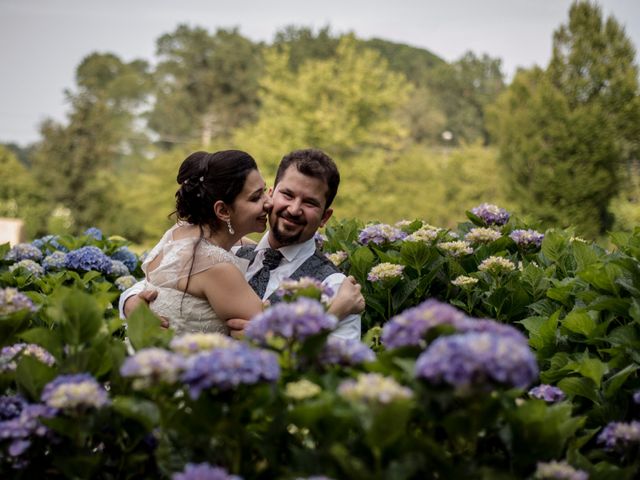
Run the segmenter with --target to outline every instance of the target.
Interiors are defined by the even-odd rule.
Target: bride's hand
[[[359,314],[363,312],[365,308],[365,300],[361,292],[361,285],[357,283],[353,276],[348,276],[342,283],[329,308],[329,312],[331,313],[340,319],[342,319],[351,314]]]

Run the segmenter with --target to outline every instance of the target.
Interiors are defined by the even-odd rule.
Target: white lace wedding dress
[[[178,289],[178,282],[188,276],[191,268],[191,276],[202,272],[219,263],[230,263],[236,266],[244,275],[248,262],[217,246],[203,239],[198,245],[194,254],[194,248],[199,238],[186,238],[174,240],[173,231],[181,225],[177,224],[167,231],[157,245],[152,249],[142,265],[146,278],[145,289],[158,291],[158,297],[150,303],[150,309],[157,315],[168,319],[171,328],[178,334],[202,332],[212,332],[229,333],[227,326],[216,314],[206,299],[193,296]],[[150,263],[160,255],[160,262],[153,270],[149,271]]]

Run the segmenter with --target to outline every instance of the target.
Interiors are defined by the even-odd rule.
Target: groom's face
[[[325,209],[328,186],[324,180],[309,176],[298,171],[295,165],[291,165],[285,171],[282,177],[272,192],[273,207],[269,219],[271,240],[278,245],[271,245],[276,248],[282,246],[300,243],[307,241],[316,233],[317,229],[324,225],[331,216],[333,209]]]

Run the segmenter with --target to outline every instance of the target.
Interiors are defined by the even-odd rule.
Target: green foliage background
[[[13,181],[0,187],[0,215],[25,219],[29,237],[50,233],[77,233],[90,226],[123,235],[142,245],[152,244],[170,223],[178,164],[193,150],[244,149],[256,158],[266,179],[271,182],[281,156],[296,148],[317,147],[329,153],[339,166],[343,179],[336,205],[336,217],[393,222],[403,218],[420,218],[438,225],[452,226],[458,213],[482,202],[496,203],[541,221],[540,227],[575,227],[578,234],[598,241],[611,229],[630,231],[640,218],[639,158],[640,143],[640,99],[635,51],[619,23],[591,2],[577,1],[571,6],[567,22],[554,33],[552,58],[548,66],[519,71],[507,86],[499,59],[470,52],[449,64],[429,51],[380,39],[361,40],[352,34],[333,34],[328,26],[319,30],[290,26],[276,33],[271,43],[254,43],[234,29],[209,30],[183,25],[157,39],[156,58],[125,61],[111,53],[90,53],[76,69],[76,85],[66,92],[70,107],[66,122],[44,121],[39,142],[24,148],[9,144],[0,150],[0,167]]]

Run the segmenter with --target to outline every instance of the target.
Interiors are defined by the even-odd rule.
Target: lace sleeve
[[[205,271],[220,263],[232,263],[244,276],[243,265],[238,258],[230,252],[205,241],[200,241],[193,252],[198,239],[184,239],[175,241],[169,239],[157,254],[162,253],[163,257],[159,265],[152,271],[147,273],[148,280],[157,287],[165,287],[176,288],[179,280]]]

